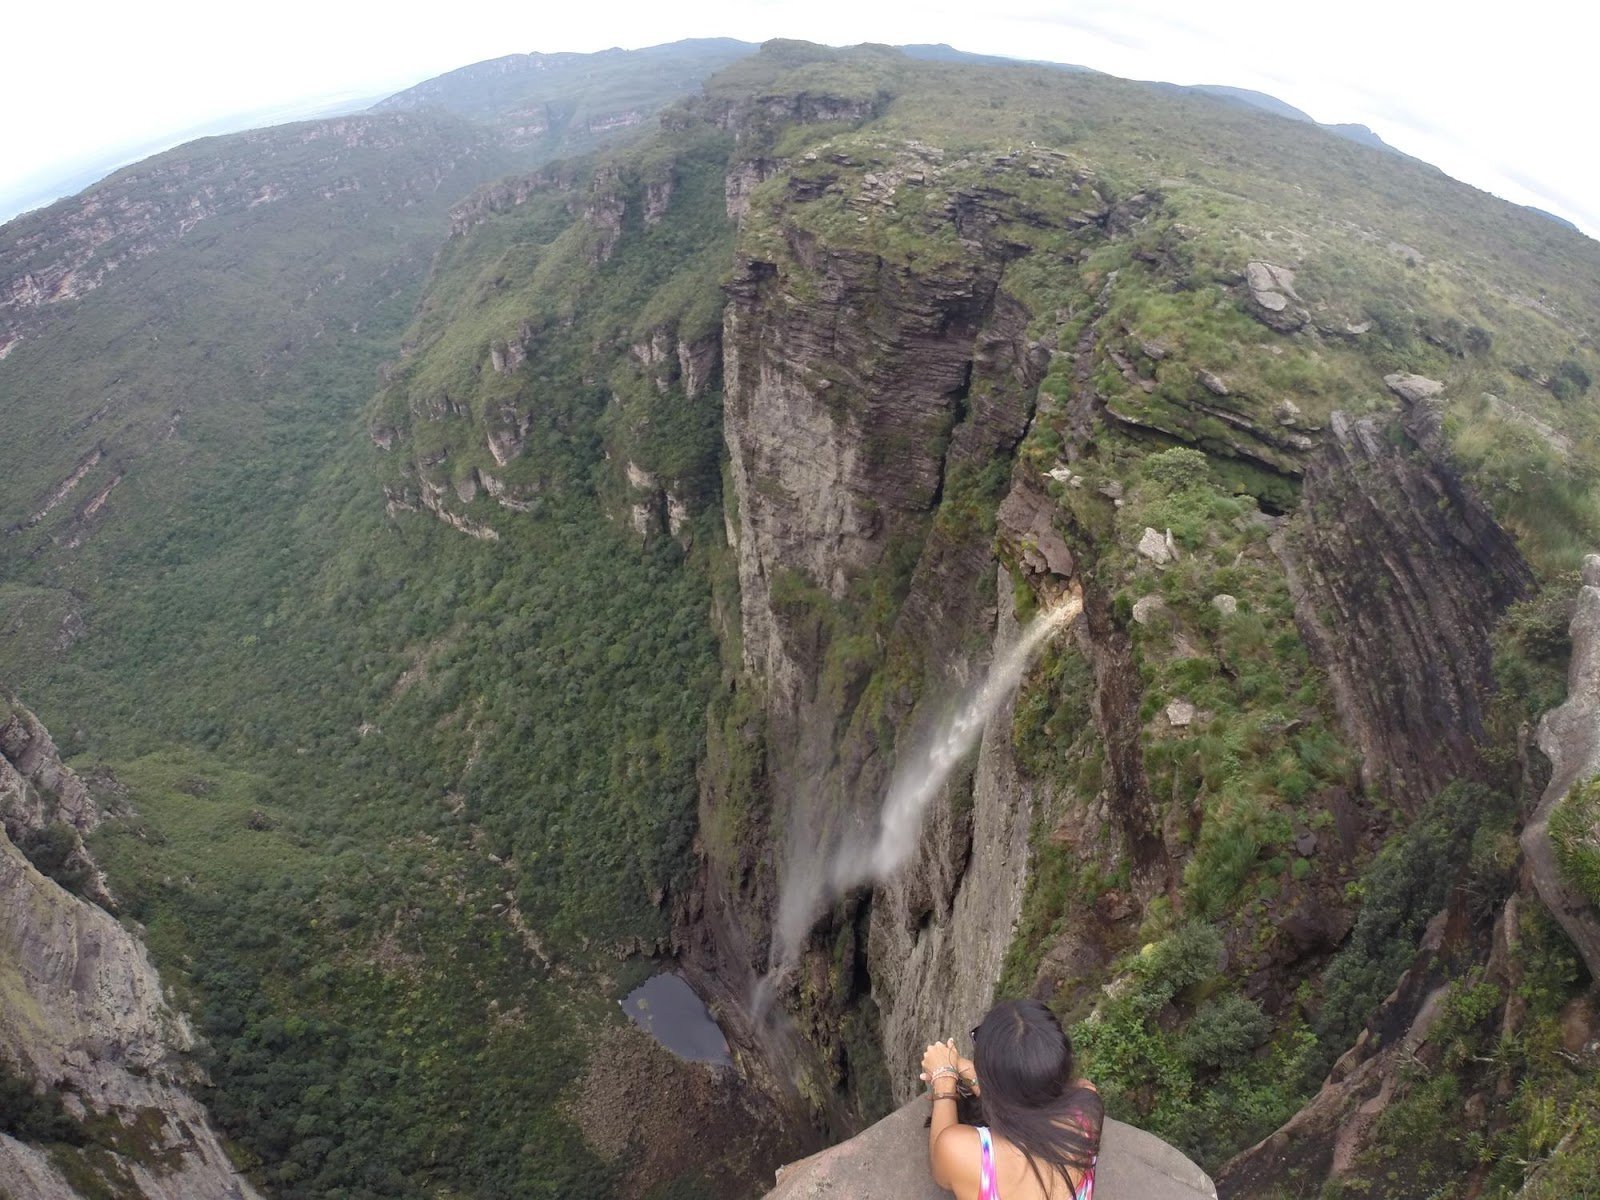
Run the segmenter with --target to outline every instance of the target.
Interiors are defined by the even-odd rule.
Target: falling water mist
[[[1041,645],[1081,613],[1081,597],[1072,595],[1033,619],[1010,648],[995,658],[980,686],[964,697],[915,750],[900,759],[875,821],[863,814],[822,838],[807,838],[815,852],[794,854],[799,847],[791,840],[791,860],[785,864],[768,974],[758,985],[752,1004],[757,1013],[768,1013],[776,987],[797,961],[807,934],[840,896],[861,885],[885,881],[907,861],[917,845],[927,807],[982,736],[986,724],[1016,686]]]

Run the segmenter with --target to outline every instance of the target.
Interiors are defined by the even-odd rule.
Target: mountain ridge
[[[0,367],[0,404],[20,436],[0,497],[0,671],[53,727],[69,766],[127,802],[87,843],[207,1043],[205,1103],[252,1180],[271,1194],[752,1194],[768,1169],[904,1100],[927,1031],[965,1029],[995,995],[1042,997],[1063,1017],[1113,1108],[1198,1157],[1239,1197],[1342,1180],[1411,1198],[1473,1173],[1511,1190],[1597,1106],[1586,1048],[1549,1055],[1587,1005],[1579,965],[1519,875],[1514,819],[1541,782],[1517,735],[1566,690],[1568,575],[1600,537],[1593,385],[1600,306],[1593,244],[1419,165],[1240,107],[1098,75],[777,42],[733,62],[691,96],[561,161],[509,165],[505,143],[444,116],[376,115],[351,128],[440,132],[385,148],[349,146],[257,207],[254,190],[37,314]],[[930,810],[904,870],[839,896],[775,958],[774,916],[819,847],[873,828],[877,800],[951,697],[983,675],[1033,613],[1072,592],[1086,614],[1048,647]],[[699,986],[731,1036],[736,1073],[678,1064],[626,1025],[614,1000],[666,964]],[[1388,1112],[1336,1146],[1317,1115],[1372,1100]],[[1359,1084],[1313,1100],[1331,1064],[1353,1052]],[[1298,1111],[1311,1114],[1291,1165],[1273,1155]],[[679,1124],[725,1130],[725,1154],[707,1156]],[[1384,1049],[1402,1027],[1426,1078]],[[1410,1176],[1392,1178],[1400,1129]],[[1491,1057],[1500,1029],[1527,1035]]]

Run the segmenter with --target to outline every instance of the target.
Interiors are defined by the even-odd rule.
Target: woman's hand
[[[960,1072],[961,1079],[969,1084],[974,1095],[981,1095],[981,1088],[978,1082],[974,1063],[970,1058],[958,1058],[957,1067]]]
[[[929,1044],[926,1049],[922,1061],[922,1072],[919,1078],[924,1082],[931,1082],[935,1071],[941,1068],[947,1068],[951,1070],[959,1070],[960,1058],[953,1039]]]

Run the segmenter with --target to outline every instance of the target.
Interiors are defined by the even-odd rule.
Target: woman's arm
[[[950,1159],[953,1139],[945,1139],[944,1146],[939,1145],[941,1134],[959,1124],[956,1100],[960,1078],[960,1059],[953,1040],[930,1044],[924,1053],[922,1078],[929,1083],[932,1094],[932,1114],[929,1127],[929,1165],[933,1179],[941,1187],[951,1189],[954,1185]]]

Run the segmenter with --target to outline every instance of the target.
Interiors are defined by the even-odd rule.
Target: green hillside
[[[1076,1029],[1114,1112],[1173,1140],[1213,1169],[1293,1116],[1395,984],[1433,913],[1473,888],[1472,946],[1514,890],[1517,730],[1561,697],[1571,573],[1600,541],[1600,246],[1419,164],[1236,104],[1083,73],[911,60],[889,49],[711,42],[659,57],[468,67],[350,120],[205,141],[128,169],[88,194],[150,215],[75,268],[98,287],[17,318],[0,377],[8,456],[0,506],[0,673],[115,806],[92,848],[206,1041],[207,1104],[250,1176],[272,1197],[749,1196],[803,1140],[753,1084],[681,1071],[659,1050],[643,1072],[614,1069],[627,1033],[614,1001],[650,964],[699,937],[709,888],[761,946],[782,848],[766,689],[745,654],[724,363],[796,372],[817,327],[834,339],[806,377],[884,489],[875,565],[835,583],[795,567],[768,579],[776,623],[807,651],[833,759],[871,780],[971,641],[920,638],[947,561],[1009,569],[1023,616],[1049,594],[996,513],[1015,480],[1037,488],[1124,663],[1121,750],[1094,724],[1095,666],[1082,642],[1059,641],[1023,685],[1008,746],[1037,803],[1030,870],[1000,990],[1047,995]],[[1371,419],[1380,468],[1469,482],[1500,528],[1447,488],[1411,505],[1489,556],[1456,595],[1492,679],[1472,739],[1376,781],[1365,776],[1323,648],[1306,635],[1284,555],[1310,561],[1356,519],[1324,464],[1340,414]],[[1525,1033],[1513,1043],[1489,1032],[1509,996],[1479,970],[1449,995],[1450,1058],[1431,1080],[1411,1077],[1350,1191],[1444,1197],[1481,1164],[1481,1195],[1514,1196],[1527,1168],[1599,1111],[1592,1078],[1553,1049],[1583,979],[1548,918],[1526,909]],[[858,895],[822,922],[785,1000],[816,1045],[800,1090],[816,1110],[875,1116],[888,1090]],[[1021,314],[924,426],[875,427],[875,403],[922,364],[895,322],[967,301],[977,280]],[[3,227],[0,277],[51,272],[81,198]],[[181,233],[173,177],[249,184]],[[1495,1071],[1511,1096],[1506,1119],[1461,1133],[1451,1113]],[[599,150],[607,113],[649,111],[725,63],[703,91]],[[890,502],[899,466],[926,458],[940,473],[924,504]],[[1068,981],[1051,977],[1052,953],[1088,928],[1095,964]],[[644,1137],[617,1147],[595,1131],[604,1108],[642,1109]],[[716,1157],[661,1141],[660,1121],[723,1132]],[[731,303],[779,314],[773,338],[724,322]],[[1163,570],[1135,549],[1146,527],[1169,533],[1178,559]],[[1010,403],[1019,436],[978,443],[972,430]],[[1406,373],[1443,385],[1415,409],[1384,378]],[[1144,817],[1105,805],[1130,760]],[[1284,920],[1310,908],[1334,915],[1296,948]],[[1361,668],[1377,654],[1352,640],[1330,651]],[[1309,1168],[1280,1194],[1317,1195],[1323,1179]],[[1428,1147],[1401,1179],[1390,1163],[1408,1143]],[[516,168],[455,223],[451,207]],[[765,478],[763,504],[793,501]]]

